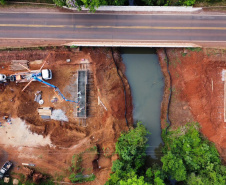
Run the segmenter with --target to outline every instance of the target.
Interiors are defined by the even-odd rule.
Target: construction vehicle
[[[33,75],[32,78],[33,79],[35,80],[33,81],[38,81],[48,86],[53,88],[65,101],[71,102],[78,103],[78,101],[74,101],[72,100],[66,99],[62,93],[60,91],[58,87],[49,83],[44,81],[40,78],[39,79],[38,73],[37,75]]]
[[[2,179],[6,173],[11,167],[12,166],[12,162],[8,161],[6,162],[5,163],[0,170],[0,179]]]
[[[5,74],[0,74],[0,82],[7,82],[7,80],[12,81],[18,83],[28,82],[28,84],[21,90],[23,91],[29,86],[31,82],[36,81],[40,82],[48,86],[53,88],[65,101],[71,102],[78,103],[78,101],[75,101],[67,99],[64,96],[60,91],[59,88],[54,85],[51,84],[43,80],[51,80],[52,78],[52,73],[50,69],[42,69],[46,62],[47,61],[45,61],[39,70],[30,70],[26,67],[21,64],[18,65],[20,65],[29,71],[25,72],[20,72],[9,76],[3,75]]]
[[[7,76],[3,74],[0,74],[0,83],[7,82]]]
[[[43,65],[44,67],[45,61],[42,66],[39,70],[31,71],[28,69],[27,68],[28,72],[18,73],[16,74],[12,77],[11,78],[15,79],[16,83],[25,82],[30,82],[21,90],[23,91],[29,86],[32,81],[37,81],[42,83],[48,86],[53,88],[64,100],[69,102],[78,103],[78,101],[75,101],[67,99],[64,96],[60,91],[58,87],[49,83],[43,80],[48,80],[52,79],[52,73],[50,69],[43,69],[42,71]]]
[[[52,78],[52,73],[50,69],[45,69],[41,70],[41,73],[39,73],[39,70],[35,70],[27,72],[22,72],[14,74],[9,76],[9,80],[11,81],[15,81],[17,83],[30,82],[33,78],[34,75],[39,77],[40,78],[47,80],[53,79]]]

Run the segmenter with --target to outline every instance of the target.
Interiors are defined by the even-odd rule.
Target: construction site
[[[89,178],[95,175],[95,180],[83,184],[104,184],[110,176],[112,164],[118,157],[115,153],[115,144],[122,131],[128,130],[133,123],[132,111],[133,107],[130,87],[125,75],[125,67],[118,49],[103,48],[51,47],[41,48],[13,49],[0,51],[0,72],[1,76],[0,109],[0,133],[1,137],[0,144],[0,161],[2,165],[9,159],[13,164],[10,174],[13,178],[31,180],[37,184],[50,176],[57,182],[71,182],[69,177],[73,173],[79,174],[79,178]],[[157,53],[165,84],[161,106],[161,128],[166,128],[167,111],[171,122],[171,127],[176,128],[189,122],[198,122],[201,127],[201,131],[206,138],[215,144],[223,161],[226,161],[225,123],[226,117],[226,87],[225,82],[226,54],[224,49],[197,48],[170,48],[166,49],[158,48]],[[173,89],[169,105],[169,89]],[[168,57],[168,68],[166,61]],[[127,122],[125,118],[126,111]],[[168,71],[171,75],[170,79]]]
[[[42,174],[48,174],[60,181],[71,182],[68,178],[72,171],[73,159],[82,158],[81,167],[84,169],[83,174],[87,176],[94,174],[101,181],[106,182],[110,174],[112,162],[116,157],[112,154],[115,149],[115,143],[121,131],[128,129],[124,115],[125,110],[124,95],[122,84],[118,72],[122,75],[128,95],[127,116],[130,121],[132,121],[132,111],[130,91],[128,83],[120,69],[123,69],[119,52],[116,49],[113,54],[108,48],[92,48],[48,47],[44,49],[40,48],[18,49],[4,50],[0,52],[0,57],[1,65],[0,72],[1,76],[0,109],[0,133],[1,137],[0,146],[0,160],[2,164],[9,159],[13,162],[13,170],[15,178],[19,178],[21,174],[37,183],[48,177]],[[35,170],[31,169],[30,166],[35,166]],[[116,63],[112,62],[115,56]],[[92,184],[96,184],[94,180]]]

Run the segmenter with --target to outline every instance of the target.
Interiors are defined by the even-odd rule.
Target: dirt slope
[[[195,121],[200,123],[202,133],[211,141],[215,143],[222,157],[225,161],[226,147],[226,129],[224,119],[224,84],[222,80],[222,71],[226,69],[226,51],[217,49],[196,49],[193,51],[189,49],[167,49],[167,53],[170,63],[169,67],[172,78],[172,96],[170,108],[170,117],[172,124],[172,128],[177,127],[186,123]],[[161,48],[158,52],[161,65],[163,68],[163,72],[168,82],[168,76],[166,68],[166,62],[164,53]],[[165,127],[166,110],[162,116],[162,127]],[[165,96],[169,95],[169,86],[165,88]]]

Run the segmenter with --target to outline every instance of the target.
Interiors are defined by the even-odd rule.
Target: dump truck
[[[0,170],[0,179],[2,179],[6,173],[11,167],[12,166],[12,162],[8,161],[6,162],[5,163]]]

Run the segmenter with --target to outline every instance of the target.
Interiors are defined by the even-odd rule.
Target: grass
[[[184,58],[187,54],[188,53],[182,53],[182,55]]]
[[[198,48],[192,48],[188,47],[190,48],[185,48],[188,50],[198,52],[202,51],[202,48],[196,47]]]
[[[71,165],[68,170],[69,170],[70,173],[69,178],[71,182],[84,182],[93,181],[95,179],[95,175],[93,174],[87,175],[83,175],[83,173],[85,169],[83,168],[82,167],[82,162],[83,160],[82,155],[86,152],[90,152],[95,154],[96,156],[97,151],[97,147],[95,146],[93,146],[78,154],[75,154],[72,156]],[[89,167],[87,171],[89,171],[91,174],[92,169],[90,168]],[[61,177],[60,175],[59,178]]]
[[[171,65],[173,65],[174,68],[176,68],[178,64],[181,64],[181,62],[179,58],[175,58],[177,59],[171,61],[171,62],[168,63]]]

